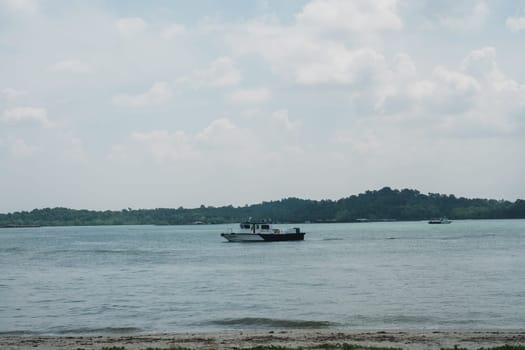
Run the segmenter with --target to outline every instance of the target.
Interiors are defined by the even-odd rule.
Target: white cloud
[[[434,69],[433,75],[436,81],[443,86],[445,86],[447,89],[463,95],[469,95],[474,94],[480,90],[480,87],[476,79],[471,76],[461,73],[462,72],[453,71],[441,66],[439,66]]]
[[[511,17],[507,18],[506,23],[505,21],[506,26],[510,31],[514,32],[518,32],[525,29],[525,16],[521,17]]]
[[[6,123],[10,124],[14,124],[28,122],[40,124],[43,127],[51,127],[52,123],[48,120],[47,111],[45,108],[28,107],[15,107],[4,111],[2,120]]]
[[[411,78],[416,74],[415,67],[408,55],[399,54],[395,59],[395,71],[388,66],[385,56],[380,50],[367,46],[355,47],[351,39],[364,37],[359,34],[326,36],[324,31],[335,30],[321,20],[329,14],[337,16],[340,7],[355,6],[360,16],[371,21],[375,15],[379,21],[383,16],[391,17],[385,13],[394,13],[395,2],[375,3],[369,6],[364,3],[357,2],[352,5],[344,5],[351,2],[340,2],[331,1],[324,3],[312,2],[312,8],[306,6],[292,25],[281,25],[271,20],[262,20],[246,22],[226,32],[227,41],[238,54],[258,54],[270,63],[273,71],[283,78],[301,85],[312,87],[323,85],[338,85],[342,88],[348,88],[348,92],[356,102],[356,108],[361,109],[365,106],[375,106],[388,89],[392,74],[406,78]],[[314,24],[314,6],[321,6],[326,13]],[[382,28],[375,29],[398,28],[396,20]],[[363,34],[366,38],[370,33]]]
[[[64,154],[67,159],[76,162],[86,161],[86,154],[83,142],[80,138],[76,137],[70,137],[65,140],[66,147],[65,145],[64,150]]]
[[[298,25],[318,29],[322,31],[336,31],[365,32],[389,30],[399,30],[402,26],[402,22],[396,11],[396,0],[378,0],[374,1],[362,0],[356,0],[352,1],[344,0],[314,0],[307,4],[296,17]]]
[[[462,60],[459,71],[442,66],[437,66],[430,77],[423,79],[414,78],[402,81],[402,85],[395,85],[396,80],[394,74],[391,84],[395,84],[391,94],[384,99],[382,107],[383,113],[397,115],[402,119],[408,120],[415,126],[419,120],[424,120],[427,126],[445,135],[464,137],[481,137],[513,134],[519,132],[519,116],[525,114],[525,85],[518,82],[504,74],[499,67],[496,60],[496,50],[492,47],[485,47],[471,52]]]
[[[9,11],[13,13],[30,14],[32,15],[37,13],[39,8],[38,4],[38,0],[2,0],[0,3],[4,7]]]
[[[76,74],[87,74],[92,72],[93,68],[88,64],[84,62],[77,60],[64,60],[59,62],[58,62],[52,66],[52,69],[58,72],[62,72]]]
[[[411,118],[411,114],[407,114],[408,112],[415,113],[422,118],[432,118],[439,116],[464,113],[470,110],[475,106],[481,87],[478,81],[473,77],[462,72],[448,69],[442,66],[438,66],[433,71],[431,77],[419,80],[415,79],[403,81],[392,90],[393,94],[386,97],[382,102],[382,111],[385,113],[403,113],[404,118]],[[395,85],[395,80],[391,83]],[[393,80],[397,77],[393,76]]]
[[[290,131],[294,131],[300,129],[302,126],[302,122],[298,120],[293,121],[289,119],[288,110],[284,109],[281,109],[276,111],[272,113],[272,120],[274,120],[279,126],[284,127],[285,130]]]
[[[359,154],[368,155],[377,154],[381,152],[384,145],[377,133],[372,130],[344,130],[336,131],[334,136],[334,140],[337,145],[349,146],[352,152],[355,152]]]
[[[205,69],[195,72],[193,77],[191,78],[196,86],[222,87],[233,86],[238,84],[242,80],[242,76],[235,63],[230,57],[224,56],[216,59]]]
[[[497,63],[496,56],[496,50],[490,47],[486,47],[479,50],[475,50],[468,55],[463,62],[462,69],[477,78],[481,83],[482,88],[479,94],[478,111],[471,117],[476,119],[485,130],[495,133],[511,134],[518,132],[519,118],[525,114],[525,85],[508,76],[502,71]]]
[[[119,107],[130,108],[141,108],[146,107],[157,106],[165,103],[170,100],[173,94],[172,88],[170,84],[166,82],[155,82],[151,88],[144,93],[135,95],[123,94],[118,95],[113,97],[112,101],[114,105]]]
[[[188,137],[184,132],[179,131],[172,133],[165,130],[153,130],[155,131],[143,132],[134,132],[131,136],[132,140],[139,142],[154,159],[159,162],[170,161],[189,158],[194,155],[193,147]],[[118,151],[123,154],[122,147]]]
[[[9,146],[9,152],[10,156],[16,159],[25,158],[31,157],[31,156],[35,154],[37,150],[36,147],[29,145],[22,139],[17,139],[13,141],[12,141]]]
[[[232,49],[241,54],[258,54],[270,63],[274,72],[289,80],[305,85],[330,84],[370,84],[382,79],[384,72],[385,60],[383,55],[375,49],[370,47],[364,47],[354,48],[349,46],[346,40],[337,40],[338,37],[328,38],[304,24],[295,23],[289,26],[283,26],[270,21],[253,21],[242,24],[227,33],[226,38]]]
[[[417,70],[415,65],[412,59],[408,54],[403,53],[399,53],[394,56],[393,63],[393,70],[397,77],[398,78],[410,79],[417,76]]]
[[[181,24],[174,23],[164,28],[161,33],[161,37],[165,39],[173,39],[181,36],[186,34],[187,30],[185,26]]]
[[[249,143],[254,141],[249,136],[249,132],[239,127],[227,118],[222,118],[213,121],[203,130],[196,134],[195,139],[199,146],[206,149],[210,149],[215,151],[227,149],[234,150],[240,147],[249,148]]]
[[[492,47],[486,47],[481,49],[472,51],[463,61],[461,66],[463,71],[467,72],[474,77],[483,83],[486,89],[493,90],[492,92],[496,95],[503,93],[504,94],[525,93],[525,85],[521,84],[515,80],[505,75],[497,64],[496,55],[496,49]],[[519,99],[515,102],[523,101],[524,96],[514,96]]]
[[[260,87],[258,88],[253,88],[241,89],[237,90],[230,95],[230,101],[234,103],[241,104],[258,104],[263,103],[267,101],[271,98],[271,92],[268,88],[264,87]]]
[[[384,57],[375,51],[367,48],[354,50],[350,50],[344,47],[337,45],[326,45],[323,47],[319,47],[319,52],[315,55],[313,60],[309,61],[304,60],[297,65],[295,78],[298,83],[308,85],[337,83],[338,84],[366,84],[381,79],[384,66]]]
[[[160,163],[178,161],[195,161],[208,159],[204,155],[210,156],[212,152],[214,159],[233,159],[233,154],[239,154],[251,150],[257,142],[251,132],[238,126],[225,117],[213,121],[203,129],[193,134],[182,131],[157,130],[131,133],[132,144],[113,146],[109,158],[127,161],[136,160],[141,156],[151,157],[156,161]]]
[[[139,17],[134,17],[130,18],[123,18],[116,21],[115,25],[117,29],[122,35],[127,37],[131,37],[137,34],[144,32],[147,27],[147,23],[143,19]]]
[[[432,112],[437,113],[445,113],[449,114],[465,112],[472,108],[475,103],[477,94],[480,90],[480,86],[476,79],[470,76],[457,71],[450,70],[444,67],[438,66],[433,70],[432,80],[434,88],[430,95],[426,95],[421,102],[426,103],[432,108]]]
[[[447,14],[439,19],[438,23],[447,28],[453,30],[471,30],[479,28],[484,24],[490,13],[490,9],[485,1],[477,1],[472,8],[466,7],[468,8],[455,9],[461,13],[459,14],[454,13],[453,8],[456,6],[460,7],[463,3],[455,1],[451,3],[441,3],[445,7],[449,6],[452,8],[446,8],[445,10]]]
[[[466,56],[461,65],[462,70],[474,76],[479,77],[485,77],[494,74],[498,69],[496,63],[496,52],[495,48],[491,47],[485,47],[481,49],[474,50]]]
[[[9,102],[13,101],[22,96],[26,95],[26,93],[25,91],[21,91],[13,88],[4,88],[0,90],[0,95],[2,96]]]

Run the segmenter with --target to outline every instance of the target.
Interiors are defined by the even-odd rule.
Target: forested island
[[[78,210],[58,207],[0,214],[0,227],[47,226],[114,225],[145,225],[214,224],[240,222],[249,219],[269,219],[275,222],[297,223],[304,222],[326,223],[331,222],[357,222],[393,220],[404,221],[426,220],[430,218],[447,217],[451,219],[506,219],[525,218],[525,200],[519,199],[514,202],[505,200],[483,199],[471,199],[435,193],[424,194],[412,189],[399,190],[385,187],[379,190],[370,191],[337,200],[314,200],[290,198],[239,207],[229,206],[215,207],[202,205],[198,208],[180,208],[133,209],[129,208],[117,211]]]

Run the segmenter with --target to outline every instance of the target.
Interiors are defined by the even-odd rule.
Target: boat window
[[[250,225],[248,224],[241,224],[241,229],[250,229]]]
[[[261,225],[261,228],[264,230],[269,230],[270,229],[269,225],[265,224]]]

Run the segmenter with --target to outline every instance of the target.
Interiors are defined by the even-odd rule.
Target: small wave
[[[86,334],[119,334],[138,333],[142,331],[142,329],[134,327],[113,327],[93,328],[89,328],[84,328],[70,329],[66,329],[54,330],[52,333],[63,335]]]
[[[399,324],[421,324],[429,322],[434,322],[437,320],[433,317],[424,316],[410,315],[388,315],[383,317],[383,321],[386,323]]]
[[[491,238],[495,238],[499,235],[492,233],[482,233],[478,234],[460,234],[451,236],[437,237],[436,238],[436,239],[445,241],[449,240],[453,240],[482,239]]]
[[[217,325],[230,326],[245,326],[258,327],[281,328],[324,328],[336,325],[332,323],[327,321],[305,320],[292,320],[280,319],[262,318],[258,318],[246,317],[248,318],[227,319],[217,320],[210,322]]]
[[[24,249],[19,247],[8,247],[6,248],[0,248],[0,253],[17,253],[24,252]]]
[[[68,254],[72,253],[77,254],[110,255],[120,255],[139,256],[149,254],[153,252],[147,250],[143,250],[129,249],[131,250],[123,249],[113,249],[101,248],[99,249],[61,249],[51,250],[44,252],[47,255],[64,254],[64,253]],[[160,252],[155,252],[155,254],[164,254],[169,252],[158,251]]]
[[[24,330],[15,330],[13,331],[0,331],[0,336],[18,336],[33,335],[37,335],[41,333],[35,332]]]
[[[326,241],[336,241],[343,240],[343,238],[324,238],[321,240]]]
[[[400,325],[413,324],[418,324],[439,323],[440,320],[434,317],[414,315],[393,315],[375,316],[371,316],[357,315],[352,318],[352,323],[356,322],[359,324],[379,324],[383,325],[388,324]]]

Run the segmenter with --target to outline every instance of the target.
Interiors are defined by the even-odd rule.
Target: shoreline
[[[134,226],[208,226],[231,225],[238,225],[240,222],[235,221],[231,222],[208,222],[196,224],[192,222],[184,223],[167,224],[159,223],[123,223],[113,224],[109,223],[99,224],[88,223],[84,224],[60,224],[56,225],[42,224],[24,224],[20,225],[10,224],[0,224],[0,229],[33,228],[65,228],[88,227],[111,227]],[[317,225],[334,224],[352,224],[395,223],[411,223],[416,222],[427,223],[432,218],[422,218],[420,219],[372,219],[363,221],[360,219],[345,221],[303,221],[299,222],[291,221],[286,221],[274,222],[274,224],[293,225],[313,224]],[[507,218],[453,218],[449,218],[452,222],[461,221],[514,221],[525,220],[525,217]],[[4,214],[0,213],[0,215],[8,215]]]
[[[214,332],[163,333],[61,336],[27,335],[0,335],[0,349],[7,350],[27,350],[32,349],[51,350],[74,349],[97,350],[107,347],[123,347],[130,350],[153,348],[167,349],[180,347],[200,350],[215,349],[222,349],[227,350],[260,346],[274,346],[315,349],[327,344],[335,345],[344,343],[366,347],[400,348],[409,350],[453,348],[456,346],[461,348],[474,349],[493,347],[505,345],[525,345],[525,329],[477,329],[467,330],[460,329],[450,330],[433,329],[387,330],[375,329],[371,330],[333,329],[313,329],[303,330],[278,329],[274,330],[245,330]]]

